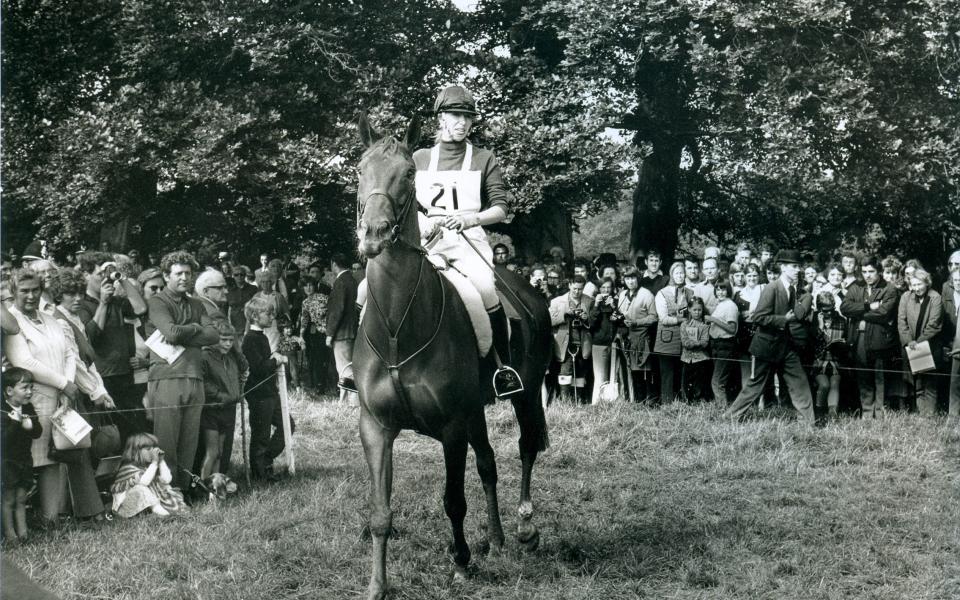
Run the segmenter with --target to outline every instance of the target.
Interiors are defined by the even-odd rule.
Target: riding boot
[[[523,391],[523,385],[518,373],[508,365],[510,361],[510,347],[509,334],[506,313],[501,305],[488,314],[492,329],[494,350],[499,358],[499,366],[493,377],[493,384],[495,395],[499,398],[505,398]]]

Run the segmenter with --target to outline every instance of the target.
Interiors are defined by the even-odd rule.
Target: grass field
[[[516,425],[506,404],[488,408],[488,422],[499,466],[501,510],[508,535],[506,551],[496,556],[475,556],[467,584],[454,583],[445,549],[451,534],[442,507],[442,459],[439,444],[405,431],[395,450],[394,525],[398,531],[389,546],[388,571],[394,599],[466,598],[577,599],[597,598],[960,599],[960,429],[943,421],[896,414],[877,421],[842,420],[823,429],[805,431],[787,414],[765,414],[739,425],[720,420],[711,407],[675,404],[656,409],[609,403],[598,407],[552,406],[548,412],[553,446],[538,461],[533,490],[542,545],[534,554],[521,553],[512,537],[519,480]],[[332,403],[296,399],[298,475],[276,485],[245,490],[218,510],[206,506],[175,520],[136,519],[92,529],[74,527],[36,536],[29,544],[5,551],[33,577],[66,599],[362,598],[367,584],[369,542],[361,536],[369,484],[357,432],[357,410]],[[474,546],[481,536],[483,497],[472,459],[468,463],[468,539]]]

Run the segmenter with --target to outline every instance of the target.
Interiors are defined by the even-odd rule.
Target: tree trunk
[[[679,176],[682,145],[678,143],[659,143],[654,145],[652,152],[644,158],[640,170],[638,183],[633,196],[633,215],[630,250],[635,257],[638,252],[655,249],[660,252],[664,262],[668,264],[675,256],[678,239],[679,217]]]

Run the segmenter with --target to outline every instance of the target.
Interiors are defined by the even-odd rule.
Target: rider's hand
[[[450,215],[443,218],[443,222],[442,223],[443,227],[459,232],[466,228],[466,223],[464,217],[459,215]]]

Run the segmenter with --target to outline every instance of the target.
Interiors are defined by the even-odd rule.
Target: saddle
[[[480,293],[467,277],[458,270],[442,255],[436,254],[426,256],[443,277],[453,285],[461,299],[467,311],[477,339],[478,351],[481,356],[486,356],[492,345],[492,330],[489,317],[485,309]]]

